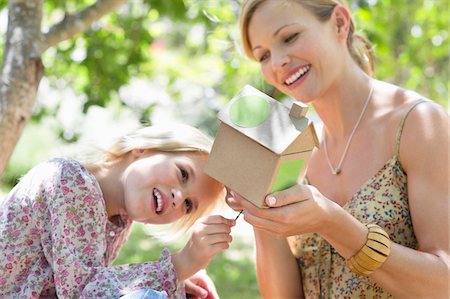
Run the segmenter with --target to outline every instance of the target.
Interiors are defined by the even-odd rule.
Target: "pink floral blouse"
[[[60,159],[54,159],[36,166],[29,172],[0,204],[0,298],[117,298],[135,289],[148,288],[166,292],[169,298],[185,298],[184,285],[179,283],[167,248],[163,251],[159,261],[116,266],[110,266],[128,237],[132,221],[123,218],[121,227],[111,223],[108,219],[102,193],[94,176],[90,173],[77,161]]]

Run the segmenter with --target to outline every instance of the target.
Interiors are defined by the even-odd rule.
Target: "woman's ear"
[[[347,8],[341,5],[336,5],[333,11],[333,19],[335,23],[336,31],[338,35],[340,40],[342,40],[346,41],[349,33],[350,26],[352,21],[351,18],[350,13]]]

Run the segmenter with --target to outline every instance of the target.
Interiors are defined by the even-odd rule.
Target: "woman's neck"
[[[312,105],[323,123],[325,131],[330,138],[335,139],[346,138],[351,132],[366,102],[370,91],[375,81],[365,74],[358,74],[358,75],[343,77],[346,79],[331,85],[327,92],[320,98],[314,101]]]

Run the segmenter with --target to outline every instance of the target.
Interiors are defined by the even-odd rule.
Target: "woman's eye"
[[[190,199],[186,199],[185,202],[185,210],[187,214],[190,214],[192,212],[193,208],[193,204],[191,200]]]
[[[299,33],[295,33],[290,35],[284,40],[285,43],[289,43],[293,41],[297,38]]]
[[[183,184],[184,183],[186,183],[189,179],[189,175],[188,171],[187,171],[183,168],[180,167],[180,171]]]

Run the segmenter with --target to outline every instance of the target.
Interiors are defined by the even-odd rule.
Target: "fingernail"
[[[272,206],[276,204],[276,198],[273,196],[268,196],[266,199],[266,203],[270,206]]]
[[[235,192],[234,191],[230,191],[231,196],[234,198],[236,197]]]

